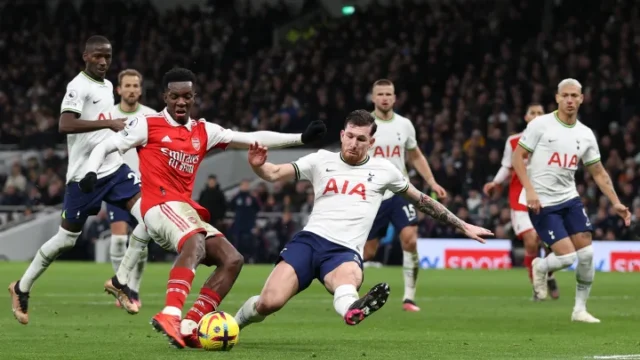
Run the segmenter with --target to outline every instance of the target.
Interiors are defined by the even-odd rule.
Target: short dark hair
[[[89,37],[85,43],[85,51],[88,51],[89,49],[90,48],[101,45],[109,45],[111,44],[109,40],[104,36],[100,35],[94,35],[90,37]]]
[[[394,86],[393,82],[391,80],[387,79],[379,79],[373,83],[372,88],[376,87],[377,86]]]
[[[344,126],[345,128],[350,124],[357,127],[364,127],[371,126],[370,135],[372,136],[376,133],[377,127],[377,123],[376,125],[375,119],[371,113],[365,110],[359,109],[361,110],[355,110],[348,114],[345,120]]]
[[[185,68],[181,68],[177,67],[170,70],[163,76],[162,83],[163,90],[166,91],[169,83],[178,82],[191,82],[195,84],[196,80],[195,74],[190,70]]]
[[[544,110],[544,106],[541,103],[537,102],[531,102],[533,103],[529,103],[526,108],[528,113],[530,108],[535,106],[539,106],[543,107]]]

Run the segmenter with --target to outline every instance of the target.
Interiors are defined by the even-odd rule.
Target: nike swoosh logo
[[[552,142],[556,141],[556,139],[550,139],[547,141]]]
[[[326,172],[331,172],[335,170],[331,169],[328,169],[327,167]]]
[[[102,100],[100,99],[101,100],[93,101],[93,104],[96,104]]]

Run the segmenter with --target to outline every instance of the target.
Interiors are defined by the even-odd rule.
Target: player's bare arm
[[[617,214],[624,219],[626,227],[630,225],[631,215],[627,207],[621,203],[616,193],[612,180],[604,167],[600,161],[587,166],[588,171],[590,172],[594,180],[604,195],[609,199]]]
[[[520,143],[513,152],[512,161],[513,169],[521,182],[526,192],[527,206],[534,212],[538,213],[540,209],[540,202],[527,174],[525,160],[525,158],[529,155],[530,151],[526,149]]]
[[[111,120],[83,120],[79,119],[80,114],[74,112],[68,111],[62,113],[59,120],[59,133],[66,134],[86,133],[105,129],[109,129],[116,132],[124,129],[126,118],[115,119]]]
[[[470,238],[485,244],[485,240],[481,236],[490,236],[494,234],[489,230],[466,223],[451,212],[443,205],[415,188],[415,187],[409,184],[408,189],[400,194],[404,196],[409,201],[420,211],[430,216],[440,222],[454,227],[458,229]]]
[[[269,131],[245,132],[233,132],[231,141],[228,148],[243,149],[247,149],[256,142],[269,148],[283,148],[312,143],[323,138],[327,130],[326,125],[321,120],[317,120],[310,123],[304,133],[293,134],[281,133]]]
[[[432,190],[436,192],[438,198],[442,199],[446,198],[447,194],[444,188],[437,183],[426,158],[418,146],[417,148],[407,150],[408,158],[409,161],[416,170],[427,183]]]
[[[296,179],[296,171],[293,164],[275,164],[266,162],[267,156],[267,148],[261,145],[260,146],[257,142],[249,146],[248,159],[253,171],[261,178],[266,181],[273,182],[280,180],[288,181]]]

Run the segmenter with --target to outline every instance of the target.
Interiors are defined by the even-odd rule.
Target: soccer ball
[[[239,336],[239,327],[233,316],[221,311],[218,311],[209,313],[202,317],[198,325],[198,337],[203,349],[209,351],[229,351],[237,344]]]

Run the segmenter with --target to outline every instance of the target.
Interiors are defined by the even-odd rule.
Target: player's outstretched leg
[[[415,300],[418,273],[419,271],[419,258],[417,250],[417,241],[418,235],[417,230],[417,226],[411,225],[403,228],[400,232],[399,236],[401,241],[403,252],[403,269],[404,285],[403,310],[413,312],[420,311],[420,308],[416,305]]]
[[[308,274],[311,278],[300,278],[304,283],[300,287],[299,276],[294,268],[291,264],[287,263],[287,258],[279,262],[269,276],[259,296],[253,296],[246,301],[235,315],[235,319],[239,325],[240,329],[242,329],[250,324],[261,322],[268,316],[280,310],[299,290],[302,291],[310,284],[313,279],[311,270],[303,272],[301,270],[301,275]],[[302,254],[298,260],[293,259],[294,263],[302,265],[307,261],[303,268],[311,268],[311,257],[306,254]],[[287,247],[293,248],[289,243]]]
[[[523,233],[520,236],[523,242],[525,252],[524,259],[524,265],[527,270],[530,282],[533,284],[533,274],[532,265],[533,261],[539,254],[539,243],[537,235],[535,231],[532,228],[531,230]],[[533,300],[537,301],[541,300],[536,295],[534,290],[533,292]]]
[[[141,308],[140,289],[142,277],[144,273],[148,259],[148,247],[145,247],[143,251],[141,252],[137,263],[131,274],[129,281],[129,286],[131,290],[132,301],[137,305],[139,309]]]
[[[34,283],[46,270],[55,259],[63,252],[73,247],[81,233],[83,223],[77,224],[73,224],[63,220],[62,224],[57,233],[50,239],[41,246],[28,268],[19,281],[13,282],[9,286],[9,291],[11,296],[12,310],[15,317],[19,323],[26,325],[29,321],[28,308],[31,289]]]
[[[202,264],[209,266],[216,266],[215,270],[212,274],[206,281],[200,291],[200,293],[194,304],[181,322],[180,331],[184,338],[186,346],[196,348],[201,347],[197,334],[197,326],[203,316],[216,310],[233,286],[242,268],[244,261],[243,257],[224,236],[220,236],[206,238],[206,257]]]
[[[548,273],[547,281],[547,285],[549,294],[550,297],[555,300],[559,299],[559,288],[556,280],[553,271],[552,271]],[[545,255],[547,256],[552,253],[551,249],[545,246],[543,246],[545,251]]]
[[[353,260],[359,257],[353,253],[346,252],[335,256],[326,262],[320,269],[320,274],[325,286],[329,292],[334,293],[334,307],[337,313],[342,316],[347,325],[356,325],[382,307],[386,302],[388,298],[390,290],[389,286],[385,283],[377,284],[364,296],[360,298],[357,290],[362,282],[363,276],[362,269],[359,263]]]
[[[535,258],[532,264],[533,270],[533,284],[535,293],[538,298],[543,299],[547,298],[548,292],[547,278],[549,272],[554,272],[569,267],[576,261],[577,257],[574,246],[569,237],[565,237],[552,243],[551,247],[554,253],[551,254],[544,258]]]
[[[123,212],[126,216],[130,216],[126,211],[111,205],[107,204],[108,215],[111,222],[110,227],[111,228],[110,245],[109,253],[114,273],[118,270],[123,259],[127,247],[128,235],[128,224],[118,218],[116,222],[115,216],[120,216]],[[120,307],[121,306],[120,302],[116,299],[116,306]]]
[[[170,344],[180,349],[185,348],[185,343],[180,331],[180,324],[182,317],[182,312],[186,299],[190,292],[193,280],[195,276],[195,269],[204,259],[206,255],[204,234],[200,233],[196,233],[187,239],[178,250],[178,256],[173,268],[170,271],[165,305],[164,309],[153,317],[151,321],[152,326],[159,332],[163,333],[168,339]]]

